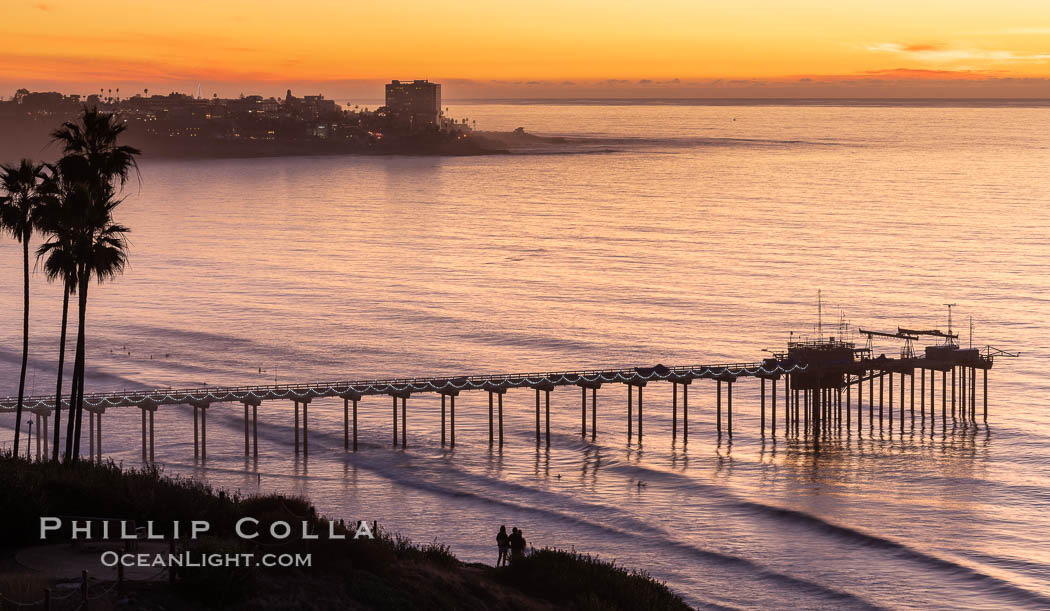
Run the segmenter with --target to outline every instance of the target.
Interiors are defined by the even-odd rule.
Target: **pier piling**
[[[925,369],[921,369],[919,374],[920,388],[919,396],[920,400],[920,427],[923,431],[925,428],[926,415],[925,412],[926,390],[926,380]]]
[[[951,410],[953,421],[956,417],[956,386],[957,382],[956,377],[956,371],[957,367],[953,366],[951,368]]]
[[[948,394],[947,379],[947,370],[942,370],[942,391],[941,395],[942,401],[942,433],[946,432],[947,422],[947,398]]]
[[[879,427],[881,432],[884,422],[884,384],[885,372],[880,370],[879,375]]]
[[[771,436],[775,438],[776,432],[776,409],[777,399],[776,386],[777,378],[775,377],[771,379],[771,392],[770,396],[771,400],[771,415],[770,420]]]
[[[147,459],[147,445],[146,441],[147,437],[146,425],[147,418],[146,409],[141,409],[141,458],[144,463]]]
[[[902,371],[900,375],[900,402],[899,412],[900,418],[899,422],[900,424],[900,430],[903,434],[904,424],[905,400],[905,375]]]
[[[644,383],[642,383],[637,386],[638,396],[638,442],[641,443],[643,438],[643,391]]]
[[[596,439],[597,425],[597,403],[596,396],[597,386],[592,389],[592,396],[591,394],[592,402],[592,419],[591,438],[593,442]]]
[[[551,434],[550,431],[550,390],[545,390],[545,441],[546,447],[550,447]]]
[[[677,439],[678,419],[677,399],[678,395],[678,383],[672,380],[672,439],[673,443]]]
[[[201,459],[203,461],[207,459],[207,421],[208,405],[205,404],[201,406]]]
[[[252,403],[252,425],[253,445],[252,452],[254,458],[258,458],[258,412],[259,402],[257,401]]]
[[[586,438],[587,414],[587,387],[581,387],[581,437],[585,439]],[[490,408],[491,406],[491,394],[490,396]]]
[[[300,409],[298,401],[294,401],[294,454],[297,455],[300,453]],[[395,423],[396,425],[396,418]]]
[[[909,385],[909,405],[911,424],[914,425],[915,415],[914,405],[915,401],[915,373],[913,369],[910,374]]]
[[[688,440],[688,433],[689,429],[688,424],[688,395],[689,381],[684,381],[682,387],[683,409],[683,444],[687,444]]]
[[[727,383],[727,432],[730,439],[733,437],[733,422],[732,399],[732,393],[733,383],[730,379]]]
[[[978,421],[978,392],[976,392],[976,385],[978,385],[978,370],[974,367],[970,367],[970,417],[974,422]],[[44,430],[47,431],[47,418],[44,418]]]
[[[874,410],[875,406],[874,397],[874,384],[875,374],[874,370],[868,370],[869,378],[869,401],[868,408],[869,420],[869,435],[873,434],[874,430]]]
[[[716,409],[717,434],[720,439],[722,433],[722,381],[717,379],[717,390]]]
[[[858,385],[857,396],[857,419],[858,435],[862,434],[862,419],[863,407],[862,403],[863,393],[863,379],[861,374],[858,374],[857,385]]]
[[[627,433],[628,443],[630,443],[633,437],[633,390],[629,383],[626,385],[627,391]]]
[[[763,377],[760,384],[761,388],[760,395],[760,411],[761,409],[760,429],[761,437],[765,438],[766,420],[766,381]]]
[[[894,372],[889,372],[889,430],[891,434],[894,429]]]
[[[536,387],[535,394],[535,422],[536,444],[538,448],[541,442],[540,417],[540,389]],[[629,395],[630,400],[630,392]]]

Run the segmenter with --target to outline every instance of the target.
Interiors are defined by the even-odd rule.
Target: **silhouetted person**
[[[506,531],[506,526],[502,524],[496,538],[498,549],[498,554],[497,567],[504,566],[507,564],[510,547],[510,539]]]
[[[514,527],[510,536],[509,535],[509,540],[511,555],[511,560],[513,561],[524,557],[526,543],[522,531],[515,527]]]

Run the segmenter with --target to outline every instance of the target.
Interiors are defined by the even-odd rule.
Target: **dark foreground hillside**
[[[81,463],[71,466],[29,462],[8,456],[0,457],[0,499],[0,609],[43,599],[45,589],[51,588],[54,609],[81,608],[82,594],[75,584],[60,584],[21,566],[15,556],[38,544],[40,516],[84,516],[135,521],[138,526],[154,520],[156,531],[170,535],[173,521],[207,520],[212,526],[207,536],[191,541],[184,533],[174,549],[196,553],[310,552],[313,566],[300,568],[228,567],[177,569],[174,584],[166,574],[151,581],[127,579],[119,586],[112,578],[91,578],[89,585],[89,609],[197,609],[202,607],[245,609],[578,609],[582,610],[687,609],[685,603],[662,584],[643,574],[583,555],[557,550],[538,550],[506,568],[462,563],[438,542],[420,546],[379,528],[378,538],[303,541],[296,537],[283,540],[267,539],[266,528],[258,539],[248,541],[234,536],[234,525],[241,517],[254,517],[263,525],[284,520],[296,526],[304,520],[315,533],[346,533],[352,526],[338,522],[331,526],[305,499],[273,495],[244,498],[212,489],[198,481],[167,477],[155,468],[121,470],[117,465]],[[72,547],[57,532],[48,551],[61,556]],[[97,542],[99,555],[106,549],[124,545],[116,541]]]

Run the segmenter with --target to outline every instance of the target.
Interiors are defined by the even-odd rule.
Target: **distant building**
[[[421,131],[436,130],[441,127],[441,85],[424,80],[416,80],[409,82],[393,81],[385,86],[387,113],[397,127],[411,131]]]

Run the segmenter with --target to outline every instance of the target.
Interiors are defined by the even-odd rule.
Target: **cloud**
[[[1050,53],[1019,54],[1011,51],[1001,50],[991,50],[968,48],[952,48],[936,44],[912,44],[906,45],[888,42],[869,44],[864,48],[870,52],[892,54],[919,61],[934,63],[945,63],[969,61],[1001,62],[1005,63],[1020,62],[1041,62],[1050,60]]]
[[[49,12],[53,9],[52,8],[51,6],[44,3],[39,3],[35,5],[35,8],[45,12]]]
[[[904,47],[904,51],[911,52],[933,51],[941,49],[943,47],[941,45],[929,44],[912,44]]]
[[[1050,35],[1050,27],[1040,27],[1027,27],[1009,28],[997,30],[978,32],[979,35],[990,35],[994,36],[1001,35],[1018,35],[1022,36],[1031,35]]]
[[[882,80],[887,78],[906,79],[939,80],[965,80],[997,78],[1001,77],[999,73],[975,70],[938,70],[924,69],[895,68],[867,71],[861,74],[867,77],[875,77],[871,80]]]

